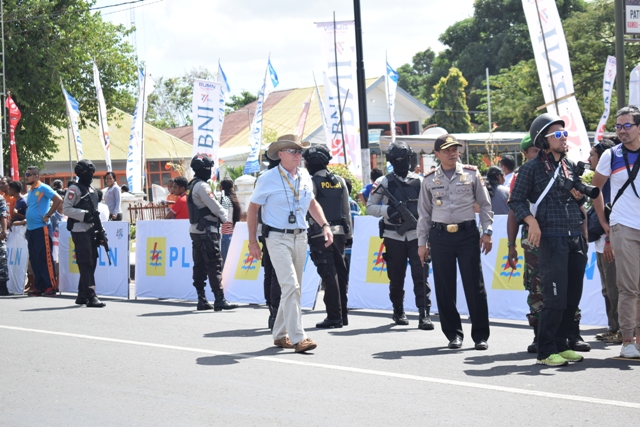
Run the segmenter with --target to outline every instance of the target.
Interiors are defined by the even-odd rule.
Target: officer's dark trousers
[[[460,316],[456,308],[457,292],[457,281],[456,264],[458,265],[472,325],[471,334],[473,341],[489,340],[489,325],[487,298],[483,280],[481,276],[480,261],[479,233],[476,227],[472,227],[453,233],[432,228],[429,237],[436,295],[441,326],[444,334],[450,341],[457,336],[464,338]]]
[[[259,237],[262,244],[262,266],[264,269],[264,280],[263,284],[265,301],[267,306],[278,308],[280,303],[281,295],[281,290],[268,250],[263,238]]]
[[[209,282],[216,301],[224,299],[224,295],[221,282],[222,277],[222,261],[219,240],[219,234],[215,233],[198,234],[190,233],[192,241],[193,273],[193,284],[197,291],[202,291],[205,289],[207,276],[209,278]]]
[[[335,234],[332,246],[325,247],[324,235],[308,239],[312,258],[317,270],[325,285],[324,300],[327,312],[327,318],[333,320],[341,320],[347,311],[348,274],[344,258],[345,244],[346,239],[344,235]]]
[[[78,296],[90,299],[96,296],[95,273],[98,255],[97,245],[90,234],[85,232],[73,232],[71,233],[75,248],[75,256],[80,276],[78,287]]]
[[[572,237],[542,237],[538,251],[538,263],[541,279],[543,298],[543,308],[540,314],[538,329],[538,359],[542,360],[553,354],[568,350],[567,339],[582,295],[584,274],[587,261],[587,245],[585,240],[581,235]]]
[[[36,229],[26,231],[26,237],[28,244],[29,258],[35,278],[35,286],[38,290],[43,291],[50,287],[57,290],[57,283],[55,274],[52,250],[53,246],[51,237],[47,225]]]
[[[387,272],[390,283],[390,292],[389,296],[394,308],[403,308],[404,302],[404,286],[408,258],[411,269],[411,274],[414,286],[415,302],[417,308],[425,308],[427,309],[431,307],[430,290],[418,253],[418,240],[402,241],[396,240],[389,238],[384,238],[385,254],[383,255],[387,265]]]

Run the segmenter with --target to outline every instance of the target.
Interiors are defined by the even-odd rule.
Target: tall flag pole
[[[12,180],[19,180],[19,172],[17,150],[15,136],[15,131],[21,118],[21,113],[17,106],[11,97],[10,92],[8,92],[5,102],[5,106],[9,111],[9,120],[10,142],[10,153],[11,175]]]
[[[142,141],[143,115],[145,92],[146,76],[144,70],[138,68],[138,100],[134,112],[129,144],[127,160],[127,182],[131,192],[136,193],[142,192],[142,167],[141,163],[142,159]]]
[[[394,115],[395,103],[396,92],[399,75],[389,64],[386,60],[386,74],[385,74],[387,102],[388,106],[390,121],[391,141],[392,145],[396,139],[396,128]]]
[[[244,170],[245,174],[255,173],[260,171],[260,163],[259,159],[261,151],[263,124],[263,107],[269,94],[275,89],[279,83],[277,75],[271,63],[269,58],[264,80],[262,87],[259,94],[257,106],[250,130],[249,140],[251,151],[247,159]]]
[[[68,114],[69,120],[71,127],[72,138],[74,142],[76,151],[77,161],[82,160],[83,156],[83,152],[82,143],[80,138],[79,125],[79,114],[80,116],[79,104],[65,89],[61,81],[61,86],[63,94],[65,98],[67,114]]]
[[[107,119],[107,110],[103,92],[101,87],[98,68],[94,59],[93,68],[94,85],[96,89],[96,93],[98,105],[98,114],[99,134],[105,153],[105,161],[108,173],[112,171],[112,166],[110,156],[110,140]]]
[[[303,107],[296,129],[295,133],[299,138],[302,142],[304,130],[307,119],[310,106],[314,92],[313,90],[312,90],[303,104]]]

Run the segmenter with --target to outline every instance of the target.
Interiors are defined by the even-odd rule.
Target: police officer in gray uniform
[[[190,235],[192,242],[193,272],[193,284],[197,291],[198,299],[197,310],[212,310],[217,311],[234,309],[238,306],[225,301],[222,285],[222,261],[220,249],[220,225],[227,221],[227,210],[220,205],[207,181],[211,178],[214,161],[206,155],[198,154],[192,160],[190,165],[194,172],[194,178],[189,182],[187,190],[187,203],[190,225]],[[206,300],[205,288],[207,276],[215,299],[213,306]]]
[[[100,243],[97,239],[95,227],[96,217],[99,213],[98,208],[98,193],[91,185],[96,168],[90,160],[84,159],[77,162],[74,171],[79,181],[69,186],[63,202],[63,212],[68,217],[67,228],[70,232],[75,248],[75,256],[80,276],[76,304],[100,308],[106,305],[96,297],[95,270],[97,266],[98,250]]]
[[[382,218],[380,224],[385,247],[384,259],[387,265],[387,272],[390,283],[390,299],[393,305],[393,321],[399,325],[408,325],[408,320],[404,311],[404,285],[408,258],[411,269],[411,274],[414,286],[415,302],[419,312],[419,321],[418,328],[431,331],[434,327],[429,317],[429,312],[431,305],[429,286],[427,282],[428,266],[423,267],[418,254],[418,246],[417,233],[415,228],[410,229],[402,235],[398,233],[404,221],[401,214],[390,199],[376,191],[379,186],[386,187],[396,200],[405,204],[414,217],[418,219],[418,211],[417,206],[421,182],[421,177],[411,171],[413,151],[405,142],[396,142],[390,146],[386,154],[387,161],[392,164],[394,171],[378,179],[374,184],[367,203],[367,214]]]
[[[326,146],[318,145],[305,150],[303,154],[307,169],[312,177],[313,189],[316,200],[321,206],[334,237],[332,246],[326,247],[322,226],[316,222],[311,215],[307,213],[309,244],[311,257],[325,286],[324,301],[327,312],[327,318],[316,324],[317,328],[339,328],[348,324],[347,307],[348,274],[345,259],[345,246],[346,240],[351,238],[351,220],[348,190],[344,179],[327,170],[327,166],[332,157]]]
[[[420,259],[425,260],[431,255],[434,277],[434,282],[441,326],[445,336],[450,340],[448,348],[457,349],[462,346],[463,334],[460,316],[456,308],[457,275],[456,270],[456,260],[459,268],[472,324],[471,335],[475,343],[475,350],[484,350],[488,349],[489,327],[487,299],[480,264],[481,246],[485,255],[491,250],[493,213],[489,196],[477,167],[459,163],[458,147],[462,145],[452,135],[442,135],[436,139],[434,146],[435,154],[441,164],[435,171],[425,175],[421,188],[419,203],[418,239]],[[478,204],[483,234],[481,238],[475,220],[474,203]]]

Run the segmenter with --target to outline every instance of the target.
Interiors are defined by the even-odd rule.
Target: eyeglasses
[[[24,176],[25,174],[25,177],[28,177],[34,175],[28,172],[25,172]]]
[[[557,139],[559,139],[563,137],[567,138],[568,136],[569,135],[567,130],[562,130],[564,131],[556,131],[552,133],[548,134],[544,136],[545,138],[548,137],[553,136]]]
[[[279,151],[283,151],[293,155],[301,155],[303,150],[299,149],[285,149]]]
[[[624,124],[616,124],[615,127],[617,131],[624,129],[627,130],[631,129],[631,127],[636,126],[638,126],[634,123],[626,123]]]

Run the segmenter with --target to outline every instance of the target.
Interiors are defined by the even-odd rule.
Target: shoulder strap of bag
[[[531,205],[530,209],[534,217],[536,216],[538,206],[542,201],[547,194],[554,183],[557,177],[562,166],[562,160],[561,160],[553,175],[551,179],[544,190],[538,198],[535,203]]]
[[[629,178],[619,190],[616,196],[611,204],[611,209],[616,202],[623,193],[628,186],[633,183],[640,169],[640,154],[639,154],[634,164],[633,168],[629,174]],[[625,156],[625,164],[627,167],[628,172],[629,170],[629,166],[628,161],[626,156],[626,152],[623,151]],[[613,148],[612,150],[611,155],[614,156]],[[621,148],[624,150],[624,147]]]

